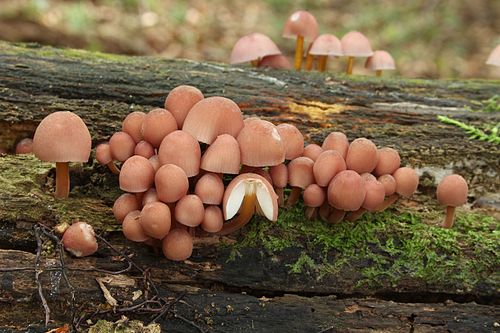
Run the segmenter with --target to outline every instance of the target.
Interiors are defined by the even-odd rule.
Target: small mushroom
[[[71,112],[64,111],[51,113],[41,121],[35,132],[33,140],[33,151],[36,157],[43,161],[52,162],[56,162],[56,185],[55,198],[67,198],[69,194],[70,183],[69,174],[69,162],[85,162],[89,159],[91,147],[91,136],[83,120],[77,115]]]
[[[337,173],[346,170],[346,164],[342,156],[338,151],[334,150],[326,150],[321,153],[318,157],[314,163],[313,167],[313,171],[315,182],[320,186],[326,187]]]
[[[129,158],[134,155],[135,146],[136,144],[133,138],[128,133],[124,132],[115,132],[111,137],[109,141],[109,145],[112,158],[118,161],[123,162]]]
[[[162,165],[169,164],[174,164],[182,168],[188,177],[192,177],[198,174],[200,169],[201,151],[198,141],[190,134],[181,130],[175,130],[164,137],[163,141],[161,143],[158,153],[159,160]]]
[[[267,36],[261,33],[252,33],[240,38],[233,47],[230,57],[230,64],[237,64],[251,62],[252,66],[257,67],[259,60],[267,56],[282,54],[281,52],[274,42]]]
[[[117,221],[121,223],[129,212],[140,209],[140,206],[135,195],[128,193],[124,193],[116,199],[113,206],[112,211]]]
[[[286,21],[283,32],[283,38],[296,39],[296,42],[294,67],[298,72],[302,66],[302,59],[304,51],[304,39],[306,38],[312,41],[318,36],[319,32],[318,24],[314,16],[310,13],[304,10],[300,10],[293,13]]]
[[[142,229],[147,235],[156,239],[161,239],[165,237],[168,233],[170,229],[171,225],[171,213],[169,207],[165,204],[159,201],[155,202],[147,203],[142,209],[139,218]]]
[[[136,111],[127,115],[122,124],[122,131],[130,135],[136,144],[143,140],[143,136],[141,131],[143,122],[146,115],[144,112]]]
[[[370,140],[365,138],[357,138],[350,144],[345,161],[346,163],[347,169],[356,171],[359,174],[372,172],[375,168],[378,162],[378,152],[377,148],[374,143]]]
[[[175,207],[175,217],[176,221],[180,223],[189,227],[195,227],[201,224],[203,220],[204,216],[204,208],[202,200],[198,196],[194,194],[188,194],[181,198],[177,203]]]
[[[196,183],[194,192],[201,200],[205,204],[213,205],[217,205],[221,204],[224,193],[225,188],[221,177],[214,173],[207,173],[200,177]]]
[[[204,97],[203,93],[198,89],[192,86],[186,85],[182,85],[172,89],[166,98],[164,105],[166,110],[170,111],[176,120],[178,129],[182,128],[184,121],[188,113],[195,104],[203,99]]]
[[[356,172],[352,170],[346,170],[340,172],[333,178],[328,187],[327,194],[329,204],[339,211],[356,211],[360,209],[364,202],[366,194],[366,189],[363,178]],[[340,222],[345,214],[340,212],[338,218],[332,219],[332,223]]]
[[[264,56],[258,64],[257,67],[267,67],[275,69],[289,69],[292,67],[289,61],[284,55],[280,54],[276,55]]]
[[[309,48],[308,55],[306,61],[306,69],[311,69],[311,65],[307,64],[309,60],[312,64],[313,59],[311,58],[317,57],[318,65],[317,67],[320,72],[326,71],[327,61],[329,56],[341,56],[343,55],[341,43],[339,39],[335,36],[330,34],[324,34],[317,37],[312,44],[310,50]]]
[[[33,153],[33,140],[29,138],[24,138],[18,142],[15,149],[15,153],[18,154],[29,154]]]
[[[162,249],[165,257],[171,260],[178,261],[182,261],[187,259],[191,256],[193,248],[193,239],[189,232],[183,228],[173,228],[163,240],[162,243]]]
[[[153,147],[158,148],[162,142],[163,139],[169,134],[177,130],[177,122],[173,115],[169,111],[162,108],[158,108],[149,112],[145,117],[142,124],[141,132],[143,136],[145,141],[149,142]]]
[[[348,62],[346,72],[349,75],[351,75],[353,70],[354,60],[355,57],[369,57],[373,55],[373,52],[369,40],[361,33],[356,31],[352,31],[344,35],[341,40],[342,48],[344,56],[348,56]]]
[[[123,221],[122,226],[122,231],[125,237],[130,240],[136,242],[143,242],[151,238],[145,233],[145,232],[141,225],[140,220],[140,216],[141,212],[138,210],[134,210],[127,214]]]
[[[372,56],[368,57],[365,63],[365,68],[376,72],[376,76],[379,77],[382,75],[382,71],[390,70],[394,70],[396,69],[394,60],[388,52],[380,50],[376,50]]]
[[[386,147],[382,147],[384,148],[378,149],[378,161],[375,168],[373,172],[376,176],[380,176],[386,174],[391,174],[395,172],[400,166],[401,159],[398,151],[392,148]]]
[[[295,159],[291,161],[288,165],[288,184],[293,188],[288,198],[286,205],[288,207],[295,205],[298,201],[300,197],[301,191],[314,182],[314,176],[313,171],[314,161],[307,157],[302,156]]]
[[[335,150],[339,152],[344,159],[345,161],[349,147],[349,142],[345,134],[341,132],[331,132],[324,140],[321,147],[324,151],[329,150]]]
[[[316,144],[312,143],[313,144],[308,144],[304,149],[302,155],[302,156],[307,157],[314,161],[318,158],[320,154],[324,151],[322,147]]]
[[[285,147],[285,160],[292,160],[302,155],[304,148],[304,139],[302,133],[293,125],[284,123],[276,126],[276,127]]]
[[[283,163],[279,164],[280,165],[273,166],[269,168],[269,174],[271,177],[273,186],[275,191],[278,196],[278,203],[280,207],[284,207],[284,189],[287,185],[288,181],[288,170],[287,166]]]
[[[219,232],[222,228],[224,223],[222,211],[218,206],[210,205],[205,208],[204,218],[200,226],[205,231],[211,233],[215,233]]]
[[[138,155],[144,157],[148,159],[154,155],[155,155],[155,151],[153,146],[148,142],[144,140],[142,140],[136,144],[134,151],[134,155]]]
[[[464,204],[467,202],[468,187],[467,183],[463,177],[454,173],[453,175],[449,175],[443,178],[443,180],[439,183],[436,191],[437,199],[439,203],[446,206],[446,217],[442,227],[446,228],[452,228],[454,222],[454,218],[455,208]]]
[[[317,184],[311,184],[305,188],[303,195],[304,204],[306,205],[305,216],[309,219],[313,219],[316,215],[317,209],[324,203],[326,196],[325,189],[321,187]]]
[[[65,231],[62,237],[62,243],[65,249],[77,257],[82,257],[91,255],[97,251],[98,246],[94,231],[91,225],[85,222],[73,222]]]
[[[165,164],[159,168],[155,175],[155,186],[157,193],[158,198],[162,201],[166,203],[173,203],[177,201],[186,195],[189,187],[189,183],[188,178],[186,174],[183,169],[176,165],[172,164]]]
[[[122,166],[119,177],[119,185],[122,190],[133,193],[141,193],[147,191],[153,185],[155,174],[153,167],[149,161],[149,160],[141,156],[135,155],[125,161]]]
[[[96,152],[95,156],[98,163],[102,165],[106,165],[111,172],[115,174],[119,174],[121,172],[120,171],[113,161],[109,144],[107,142],[99,144],[96,148]]]
[[[237,140],[232,136],[228,134],[223,134],[218,136],[215,140],[207,149],[204,153],[201,159],[201,164],[200,168],[204,170],[216,173],[233,174],[238,174],[240,169],[240,161],[241,159],[239,146]]]

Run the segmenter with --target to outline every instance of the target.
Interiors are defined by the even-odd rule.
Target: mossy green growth
[[[285,263],[291,274],[307,271],[315,273],[319,279],[326,278],[334,278],[347,270],[359,270],[359,278],[355,283],[355,288],[378,287],[395,287],[402,279],[411,279],[422,280],[429,285],[448,286],[459,286],[464,291],[475,288],[478,281],[500,285],[500,276],[495,271],[500,253],[500,225],[498,220],[493,217],[479,213],[458,212],[455,227],[451,229],[439,228],[444,212],[421,212],[409,209],[405,210],[391,209],[384,212],[364,215],[360,220],[333,225],[316,220],[310,221],[305,219],[302,206],[298,205],[292,209],[280,211],[278,222],[274,223],[258,218],[248,225],[245,235],[234,247],[235,252],[244,247],[261,247],[271,254],[281,254],[289,248],[300,248],[299,255]]]

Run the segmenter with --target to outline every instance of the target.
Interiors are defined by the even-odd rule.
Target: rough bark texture
[[[71,315],[83,316],[111,309],[96,278],[100,279],[118,303],[115,309],[124,309],[145,300],[145,294],[132,302],[133,291],[152,292],[151,280],[160,296],[184,297],[173,305],[161,322],[162,327],[171,331],[208,330],[234,332],[258,331],[327,332],[490,332],[498,329],[498,214],[488,209],[459,210],[456,228],[447,231],[435,226],[442,221],[442,208],[435,205],[433,178],[452,170],[466,176],[471,190],[470,201],[493,197],[500,187],[500,156],[497,144],[468,139],[462,129],[439,122],[435,116],[443,115],[475,125],[499,123],[498,113],[470,112],[465,107],[480,108],[482,102],[498,93],[499,81],[436,81],[339,77],[327,74],[256,70],[208,63],[119,56],[0,43],[0,146],[11,149],[16,141],[33,133],[39,121],[52,111],[70,110],[80,115],[88,124],[95,144],[120,129],[120,122],[128,112],[162,106],[166,94],[179,84],[195,85],[207,95],[223,95],[236,101],[246,116],[258,116],[276,123],[289,122],[298,126],[310,142],[320,142],[332,130],[343,130],[350,139],[363,136],[374,140],[378,146],[391,146],[399,150],[404,163],[417,167],[424,174],[418,194],[413,200],[404,200],[387,213],[366,216],[361,222],[332,226],[306,221],[298,208],[283,212],[276,226],[256,218],[241,234],[227,238],[200,237],[192,259],[183,263],[169,262],[150,249],[124,241],[109,209],[119,193],[116,177],[94,163],[73,167],[70,200],[58,201],[52,198],[54,167],[29,156],[0,156],[0,331],[24,331],[30,324],[32,331],[43,331],[44,312],[38,292],[39,285],[51,309],[52,326],[76,322]],[[38,222],[50,226],[75,219],[87,221],[116,248],[134,254],[132,259],[152,280],[145,279],[142,270],[134,266],[118,275],[107,273],[128,267],[124,258],[102,243],[97,255],[83,259],[64,258],[65,271],[75,292],[75,304],[71,303],[71,291],[61,274],[59,257],[48,236],[37,227]],[[117,319],[122,314],[148,321],[154,316],[150,313],[117,310],[113,313],[101,313],[91,318]],[[35,261],[42,269],[40,284],[35,283]],[[43,250],[37,260],[37,235],[41,237]]]

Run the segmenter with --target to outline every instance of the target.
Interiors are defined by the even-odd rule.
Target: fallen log
[[[459,172],[470,182],[470,201],[494,200],[500,184],[500,156],[497,144],[469,139],[462,129],[439,122],[437,115],[447,116],[479,127],[500,122],[498,113],[472,112],[467,108],[479,109],[498,92],[498,81],[436,81],[345,77],[326,74],[260,70],[230,67],[220,64],[141,57],[126,57],[80,51],[0,43],[0,146],[11,150],[19,139],[32,135],[39,121],[50,112],[68,109],[80,115],[88,124],[95,144],[119,129],[121,120],[130,112],[162,106],[166,93],[179,84],[192,84],[208,95],[223,95],[236,101],[246,116],[258,116],[276,123],[291,122],[301,129],[309,142],[320,142],[331,130],[343,130],[350,139],[363,136],[371,139],[379,146],[392,146],[400,151],[404,163],[418,168],[423,177],[418,194],[383,213],[365,215],[359,222],[330,225],[304,219],[300,206],[283,212],[275,225],[256,217],[239,235],[199,238],[193,257],[182,263],[169,262],[153,250],[125,241],[111,213],[112,201],[120,194],[116,177],[94,162],[73,167],[70,199],[63,201],[53,199],[54,166],[29,156],[0,155],[0,331],[7,331],[44,330],[45,303],[51,310],[51,327],[67,323],[83,329],[99,318],[115,320],[122,314],[148,322],[165,309],[165,315],[158,319],[163,328],[173,331],[275,331],[279,330],[341,332],[350,330],[486,332],[494,331],[498,314],[498,212],[482,208],[459,210],[455,230],[439,229],[443,213],[434,200],[435,181],[445,172]],[[98,254],[78,260],[59,253],[51,227],[59,223],[80,220],[90,222],[102,237]],[[154,296],[171,302],[145,304]]]

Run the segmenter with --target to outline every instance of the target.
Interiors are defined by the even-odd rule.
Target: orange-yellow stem
[[[341,222],[344,218],[346,213],[344,212],[346,211],[336,209],[334,208],[331,213],[328,219],[328,222],[333,224],[337,224]]]
[[[286,207],[291,207],[297,203],[300,197],[300,196],[302,189],[299,187],[292,187],[292,190],[288,198],[286,205]]]
[[[70,184],[69,171],[69,162],[56,162],[56,184],[55,197],[59,199],[66,199],[69,195]]]
[[[311,220],[316,218],[316,214],[318,209],[315,207],[307,207],[305,211],[305,217]]]
[[[239,211],[239,215],[223,225],[222,229],[217,233],[220,235],[227,235],[234,232],[238,230],[247,224],[251,219],[254,214],[255,210],[256,202],[256,193],[255,192],[251,193],[247,193],[244,198]]]
[[[324,72],[326,70],[326,66],[328,58],[327,56],[323,55],[319,56],[318,57],[318,69],[320,72]]]
[[[294,63],[294,67],[297,71],[301,71],[303,53],[304,45],[304,37],[302,36],[297,36],[296,43],[295,56]]]
[[[366,209],[362,208],[361,208],[356,211],[351,212],[346,218],[347,221],[355,221],[361,217],[366,211]]]
[[[319,216],[323,221],[327,222],[330,214],[331,208],[327,200],[325,200],[325,202],[320,206],[318,214],[319,214]]]
[[[454,223],[454,219],[455,207],[451,206],[447,206],[446,213],[445,222],[444,220],[443,226],[444,228],[448,228],[448,229],[452,228]]]
[[[279,207],[283,207],[284,205],[284,189],[282,188],[275,187],[274,189],[278,197],[278,203]]]
[[[305,70],[309,71],[312,70],[313,65],[314,57],[312,54],[308,53],[306,58],[305,67],[304,65]]]
[[[348,60],[346,72],[347,75],[351,75],[353,70],[354,62],[354,57],[348,57]]]

